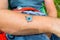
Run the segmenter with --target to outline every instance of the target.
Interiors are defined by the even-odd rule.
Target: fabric
[[[0,40],[7,40],[7,38],[5,33],[0,31]]]
[[[37,12],[31,11],[25,11],[22,13],[27,14],[39,16],[47,16],[47,15],[41,12]]]
[[[21,36],[15,36],[7,34],[7,36],[8,40],[48,40],[50,39],[46,36],[48,35],[42,34],[31,35]]]
[[[10,6],[13,8],[18,6],[23,7],[32,7],[38,9],[39,9],[43,6],[42,5],[43,0],[11,0],[10,2]]]
[[[53,33],[50,39],[51,40],[60,40],[60,37],[59,37],[54,34]]]

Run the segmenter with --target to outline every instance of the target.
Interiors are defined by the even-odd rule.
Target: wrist
[[[42,28],[40,27],[38,28],[40,33],[44,33],[49,32],[50,34],[51,30],[51,27],[47,26],[42,26]]]

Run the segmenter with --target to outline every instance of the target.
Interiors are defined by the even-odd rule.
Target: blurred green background
[[[58,17],[60,17],[60,0],[54,0],[57,10],[58,14]]]

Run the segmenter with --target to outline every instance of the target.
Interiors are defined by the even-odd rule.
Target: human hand
[[[58,36],[59,38],[60,36],[60,22],[59,21],[55,21],[54,23],[53,21],[51,27],[50,32]]]

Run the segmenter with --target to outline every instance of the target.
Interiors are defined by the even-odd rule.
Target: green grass
[[[60,0],[55,0],[55,4],[57,9],[58,15],[59,18],[60,16]]]

